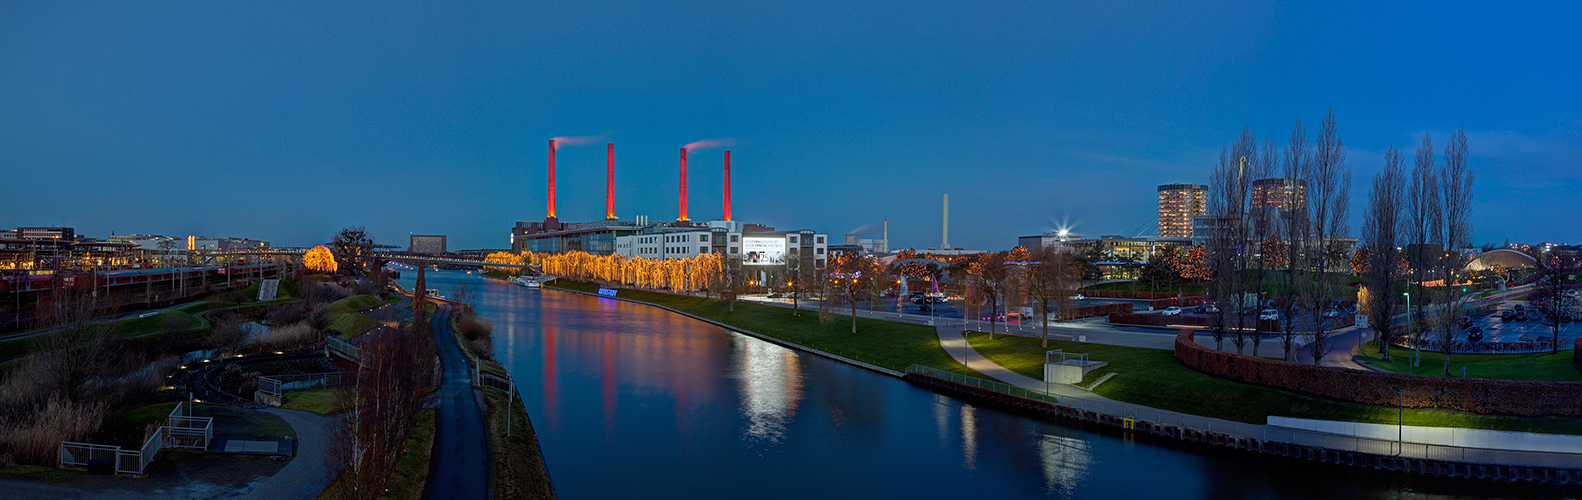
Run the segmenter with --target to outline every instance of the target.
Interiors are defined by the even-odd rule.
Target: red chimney
[[[724,174],[723,221],[731,221],[731,207],[730,156],[730,150],[724,151]]]
[[[614,204],[614,150],[613,141],[607,144],[607,178],[606,201],[606,218],[611,220],[616,219],[613,208]]]
[[[689,221],[687,214],[687,181],[686,177],[687,157],[687,149],[683,147],[680,151],[680,170],[679,185],[680,189],[679,196],[679,209],[678,222],[685,222]]]
[[[547,206],[547,218],[556,218],[555,197],[555,164],[556,140],[550,139],[548,146],[548,183]]]

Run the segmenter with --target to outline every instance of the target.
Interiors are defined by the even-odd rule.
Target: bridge
[[[450,265],[468,267],[494,267],[518,269],[537,269],[541,266],[526,264],[508,264],[475,259],[466,259],[399,252],[375,252],[367,255],[369,260],[381,260],[415,264]],[[308,249],[306,248],[272,248],[257,250],[245,250],[222,252],[207,252],[203,255],[226,256],[288,256],[301,257]]]

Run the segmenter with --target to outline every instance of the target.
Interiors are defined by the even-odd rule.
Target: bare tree
[[[1312,233],[1311,284],[1314,288],[1311,311],[1314,316],[1312,338],[1308,346],[1316,365],[1329,348],[1333,330],[1323,313],[1337,297],[1340,288],[1329,283],[1330,270],[1347,262],[1350,258],[1340,255],[1342,251],[1337,240],[1348,233],[1350,170],[1346,163],[1345,146],[1339,136],[1334,112],[1331,108],[1321,122],[1319,136],[1315,144],[1312,166],[1307,183],[1309,194],[1309,205],[1312,215]]]
[[[842,254],[831,258],[828,263],[829,271],[825,280],[827,288],[831,293],[826,294],[824,302],[832,302],[839,305],[849,306],[851,321],[851,333],[857,333],[857,303],[862,301],[862,294],[868,290],[868,281],[872,280],[875,276],[873,259],[853,254]]]
[[[1301,313],[1302,282],[1307,279],[1302,249],[1308,239],[1311,226],[1305,186],[1297,185],[1307,178],[1312,167],[1312,154],[1301,118],[1297,118],[1290,133],[1283,163],[1282,174],[1283,181],[1292,184],[1280,190],[1281,206],[1277,219],[1278,233],[1285,244],[1284,269],[1284,279],[1280,304],[1282,313],[1281,330],[1284,359],[1293,362],[1297,336],[1297,325],[1295,320]]]
[[[1374,176],[1372,187],[1364,218],[1363,239],[1368,251],[1366,282],[1370,292],[1367,303],[1373,329],[1377,332],[1377,343],[1382,359],[1389,360],[1390,320],[1398,300],[1395,290],[1400,280],[1399,269],[1396,264],[1399,260],[1405,184],[1404,154],[1392,144],[1386,151],[1384,169]]]
[[[1552,334],[1552,353],[1558,353],[1559,347],[1558,335],[1564,322],[1572,320],[1574,306],[1571,302],[1571,298],[1566,296],[1569,275],[1576,272],[1575,260],[1563,258],[1558,255],[1549,255],[1539,261],[1541,274],[1530,297],[1533,308],[1533,319],[1549,328]]]
[[[1024,284],[1027,294],[1035,304],[1039,306],[1039,313],[1042,320],[1042,347],[1047,348],[1049,315],[1051,301],[1060,311],[1065,311],[1069,306],[1071,291],[1080,279],[1080,269],[1072,263],[1067,253],[1051,248],[1044,247],[1034,251],[1031,258],[1032,262],[1026,266]]]
[[[1006,257],[1004,253],[995,253],[982,256],[968,267],[968,273],[972,278],[972,288],[975,292],[988,301],[990,324],[990,338],[993,339],[999,306],[1003,298],[1004,289],[1008,285],[1011,278],[1009,267],[1006,263]]]
[[[1470,216],[1474,176],[1467,162],[1468,147],[1466,133],[1459,126],[1452,133],[1444,148],[1445,163],[1439,176],[1442,188],[1440,192],[1444,253],[1439,262],[1444,283],[1443,291],[1445,308],[1442,313],[1438,333],[1441,348],[1444,354],[1443,375],[1450,376],[1449,358],[1451,341],[1458,328],[1457,318],[1462,307],[1468,300],[1464,290],[1457,285],[1465,260],[1457,249],[1470,246],[1471,221]]]
[[[1430,244],[1437,244],[1441,237],[1440,181],[1436,169],[1431,135],[1426,132],[1416,151],[1406,203],[1405,233],[1408,244],[1407,259],[1412,275],[1411,283],[1417,287],[1409,289],[1407,293],[1417,293],[1418,299],[1408,321],[1406,333],[1414,349],[1413,353],[1412,366],[1420,366],[1421,360],[1416,347],[1421,345],[1424,333],[1425,315],[1433,299],[1422,284],[1429,279],[1441,252],[1430,250]]]

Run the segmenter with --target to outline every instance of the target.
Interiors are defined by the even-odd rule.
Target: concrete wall
[[[1564,453],[1576,453],[1582,449],[1582,435],[1562,435],[1474,429],[1408,426],[1305,419],[1269,416],[1267,425],[1310,431],[1387,440],[1396,440],[1399,434],[1403,442],[1474,448]]]

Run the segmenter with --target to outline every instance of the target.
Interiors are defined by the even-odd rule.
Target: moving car
[[[1509,321],[1514,320],[1515,313],[1511,310],[1502,310],[1500,313],[1500,319],[1503,321]]]
[[[934,311],[934,306],[926,303],[923,303],[918,307],[919,311],[927,312]]]
[[[1461,327],[1466,328],[1472,327],[1473,324],[1471,316],[1463,316],[1460,321]]]
[[[1518,321],[1524,321],[1528,319],[1526,311],[1518,310],[1515,313],[1515,319]]]
[[[1265,309],[1259,313],[1259,320],[1276,320],[1280,319],[1278,311],[1274,309]]]
[[[775,299],[776,298],[783,298],[784,296],[783,294],[776,292],[775,293],[771,293],[767,295],[767,298]]]
[[[1202,312],[1206,314],[1217,314],[1221,311],[1216,304],[1204,304]]]
[[[1162,314],[1168,316],[1176,316],[1182,314],[1182,310],[1180,307],[1172,306],[1164,309]]]
[[[1467,338],[1469,342],[1480,342],[1483,338],[1483,332],[1481,328],[1476,327],[1472,327],[1467,330]]]
[[[1085,295],[1081,294],[1076,294],[1069,297],[1072,300],[1078,300],[1076,301],[1086,300],[1086,299]]]

